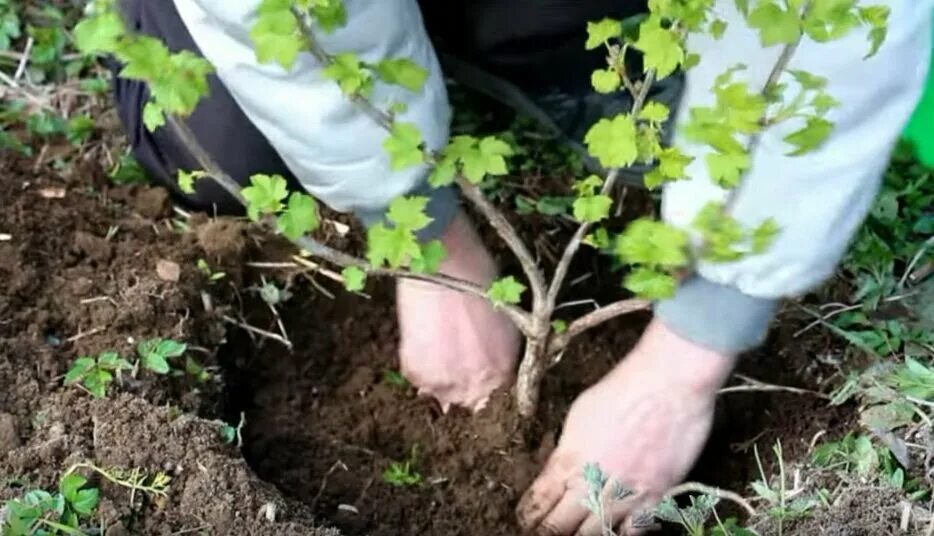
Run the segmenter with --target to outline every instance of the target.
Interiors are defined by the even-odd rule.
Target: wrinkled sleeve
[[[876,2],[891,7],[887,40],[875,56],[864,61],[868,49],[867,28],[856,28],[840,41],[819,44],[805,38],[788,66],[828,78],[828,92],[841,103],[828,117],[836,126],[821,148],[801,156],[786,156],[790,148],[782,139],[803,125],[797,122],[782,123],[765,131],[752,156],[752,167],[744,178],[732,208],[732,215],[749,227],[773,217],[782,230],[767,252],[730,263],[701,262],[695,275],[680,287],[673,298],[656,305],[656,313],[674,332],[710,348],[726,352],[743,351],[762,341],[779,299],[805,293],[831,275],[872,204],[893,147],[920,96],[929,64],[932,2],[928,0],[885,0]],[[780,45],[763,49],[731,1],[718,1],[718,11],[728,21],[728,30],[720,41],[705,37],[693,38],[689,48],[701,55],[701,64],[689,71],[680,120],[691,107],[711,105],[714,77],[739,62],[748,66],[733,79],[745,78],[752,88],[762,88],[781,51]],[[710,182],[703,159],[708,150],[676,135],[676,142],[690,155],[697,157],[688,170],[690,179],[667,185],[663,199],[663,217],[667,222],[687,227],[706,202],[725,199],[726,192]]]
[[[264,135],[308,192],[336,210],[354,212],[366,225],[380,219],[391,199],[397,196],[416,193],[430,196],[428,211],[434,221],[425,236],[438,235],[456,210],[457,200],[452,189],[431,189],[425,183],[428,169],[424,166],[392,171],[382,144],[388,134],[350,102],[334,81],[324,78],[321,65],[309,53],[300,54],[292,70],[288,72],[277,64],[258,64],[248,32],[255,21],[256,0],[174,0],[187,29],[243,111]],[[397,120],[416,124],[429,148],[439,149],[447,143],[451,115],[442,74],[415,0],[344,0],[348,24],[330,33],[316,32],[323,47],[331,53],[351,52],[370,64],[389,58],[407,58],[426,68],[429,74],[422,91],[412,92],[398,86],[377,83],[371,99],[384,108],[395,102],[404,105],[405,111],[397,115]]]

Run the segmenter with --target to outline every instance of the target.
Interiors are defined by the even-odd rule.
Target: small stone
[[[161,280],[171,282],[178,282],[180,278],[181,270],[180,266],[177,263],[163,259],[159,259],[156,264],[156,273]]]

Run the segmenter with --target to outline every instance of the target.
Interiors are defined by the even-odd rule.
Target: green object
[[[932,52],[932,61],[923,95],[909,123],[904,132],[904,137],[914,145],[916,154],[920,161],[927,166],[934,167],[934,52]]]

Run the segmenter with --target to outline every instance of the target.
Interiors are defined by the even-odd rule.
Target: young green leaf
[[[257,60],[261,63],[276,62],[285,70],[291,70],[299,52],[304,49],[305,43],[301,35],[298,22],[290,10],[291,4],[289,0],[262,0],[256,10],[256,22],[250,30],[249,36],[254,45]]]
[[[652,101],[645,104],[638,117],[642,120],[658,123],[665,122],[669,117],[670,111],[667,105],[654,101]]]
[[[67,502],[72,502],[77,499],[79,490],[87,483],[87,479],[76,473],[72,473],[60,479],[59,486],[59,490]]]
[[[646,72],[652,69],[656,71],[656,79],[661,80],[675,71],[684,60],[685,54],[679,36],[674,29],[666,28],[661,25],[661,20],[656,17],[650,17],[640,25],[639,39],[632,45],[643,53],[643,64]]]
[[[724,20],[720,19],[714,19],[710,24],[708,30],[709,34],[716,40],[720,40],[724,34],[727,28],[727,24]]]
[[[780,229],[776,220],[772,218],[768,218],[753,230],[751,236],[751,246],[752,252],[757,254],[762,253],[769,248],[778,234]]]
[[[596,223],[608,217],[613,200],[608,195],[594,195],[590,196],[581,197],[575,200],[573,206],[574,216],[579,222]]]
[[[620,76],[615,70],[609,69],[599,69],[592,72],[591,79],[591,83],[593,87],[597,92],[606,94],[614,92],[620,87],[621,83]]]
[[[403,228],[410,231],[417,231],[423,229],[433,220],[425,214],[429,198],[422,196],[401,196],[393,199],[390,203],[387,214],[387,219],[395,224],[395,226]]]
[[[379,267],[386,263],[393,268],[398,268],[421,255],[421,249],[412,231],[403,227],[387,228],[382,222],[370,227],[367,234],[367,257],[372,266]]]
[[[711,153],[706,155],[705,159],[711,180],[716,184],[724,188],[734,188],[739,182],[742,172],[749,168],[751,164],[749,156],[744,152],[739,153]]]
[[[631,115],[621,114],[611,119],[601,119],[591,127],[585,137],[585,142],[591,155],[597,158],[604,167],[623,167],[631,165],[638,156],[638,149],[636,137],[636,125]]]
[[[143,122],[145,127],[151,132],[165,125],[164,109],[160,105],[153,101],[148,101],[143,108]]]
[[[181,191],[187,194],[195,194],[194,183],[195,181],[206,176],[205,172],[199,170],[188,172],[179,168],[177,178],[177,182]]]
[[[346,12],[342,0],[315,0],[311,8],[311,14],[324,31],[326,33],[330,33],[334,30],[346,24]]]
[[[584,47],[588,50],[592,50],[601,46],[608,41],[619,37],[622,31],[621,21],[609,18],[605,18],[600,21],[587,23],[587,31],[588,37]]]
[[[375,66],[375,70],[382,80],[388,83],[401,86],[413,92],[421,90],[427,77],[427,71],[423,68],[410,60],[403,58],[397,59],[389,59],[381,61]]]
[[[638,296],[646,299],[657,300],[668,298],[673,295],[676,287],[676,281],[671,275],[648,268],[644,267],[638,267],[625,277],[624,283],[624,287],[636,294]]]
[[[487,292],[487,296],[495,306],[500,306],[504,304],[517,304],[520,302],[522,293],[526,290],[526,286],[519,282],[512,276],[508,276],[493,282]]]
[[[346,290],[353,292],[359,292],[363,290],[365,286],[366,274],[363,270],[355,266],[347,266],[341,272]]]
[[[813,116],[807,118],[806,123],[804,127],[786,136],[783,140],[796,148],[787,154],[790,156],[798,156],[817,149],[829,136],[833,129],[833,123],[822,118]]]
[[[331,64],[322,70],[323,76],[336,81],[345,95],[368,95],[373,86],[373,82],[370,72],[366,70],[357,55],[352,53],[338,53],[332,59]]]
[[[561,334],[567,331],[567,322],[563,320],[557,319],[551,322],[551,328],[555,334]]]
[[[433,240],[421,245],[421,256],[412,260],[410,268],[413,272],[427,274],[437,273],[441,262],[446,256],[446,251],[442,243],[438,240]]]
[[[242,189],[241,194],[247,202],[247,214],[251,220],[258,221],[262,215],[278,213],[283,207],[282,201],[288,196],[287,181],[279,175],[255,174],[250,179],[250,186]]]
[[[493,136],[487,136],[478,141],[476,148],[461,152],[460,160],[464,177],[474,184],[478,184],[488,175],[500,176],[509,173],[504,158],[513,154],[512,148],[505,142]]]
[[[75,383],[82,379],[91,371],[96,367],[96,361],[90,357],[80,357],[73,363],[71,368],[67,372],[64,378],[64,384],[67,385]]]
[[[277,220],[277,227],[289,240],[295,240],[315,230],[319,224],[319,218],[315,201],[310,195],[294,192],[290,196],[286,207]]]
[[[752,28],[759,30],[760,40],[763,46],[767,47],[778,44],[791,44],[799,38],[802,30],[799,14],[790,8],[786,10],[775,0],[760,0],[755,8],[749,13],[748,22]]]
[[[390,166],[392,170],[399,170],[424,163],[424,155],[422,149],[422,137],[416,125],[410,123],[394,122],[390,131],[390,136],[384,140],[383,147],[390,157]]]
[[[86,18],[79,22],[73,31],[74,40],[76,48],[84,54],[109,53],[115,52],[118,47],[118,43],[125,33],[125,29],[122,19],[116,10],[109,10],[94,16]]]
[[[744,229],[736,219],[724,212],[723,203],[713,201],[706,204],[698,213],[691,224],[700,233],[704,240],[703,247],[701,254],[702,258],[715,262],[726,262],[739,259],[744,255],[744,251],[739,247],[743,245],[745,238]]]
[[[687,265],[689,258],[687,253],[688,239],[687,233],[680,229],[649,218],[641,218],[632,222],[617,239],[615,250],[622,260],[629,264],[642,264],[667,267],[679,267]]]

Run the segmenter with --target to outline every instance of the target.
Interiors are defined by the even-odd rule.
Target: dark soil
[[[178,233],[166,217],[172,213],[164,191],[146,188],[109,188],[97,169],[73,162],[74,182],[57,174],[5,156],[0,162],[0,232],[11,236],[0,243],[0,403],[0,502],[36,488],[55,489],[60,475],[74,463],[90,462],[106,469],[140,470],[149,474],[165,470],[173,479],[166,499],[135,495],[96,476],[92,480],[102,488],[100,519],[108,534],[166,534],[195,529],[201,534],[316,534],[308,509],[284,498],[275,488],[258,480],[234,446],[225,446],[218,436],[224,386],[214,353],[225,337],[226,327],[217,319],[239,278],[242,247],[227,248],[224,260],[198,243],[210,229],[197,233]],[[126,374],[110,388],[110,398],[96,401],[77,387],[61,387],[62,376],[76,358],[114,349],[131,360],[136,342],[151,337],[172,338],[189,344],[189,355],[207,368],[209,378],[203,382],[183,373],[161,378],[150,373]],[[228,272],[228,279],[210,286],[194,265],[201,256]],[[177,279],[157,273],[158,264],[176,264]],[[209,311],[204,303],[219,304]]]

